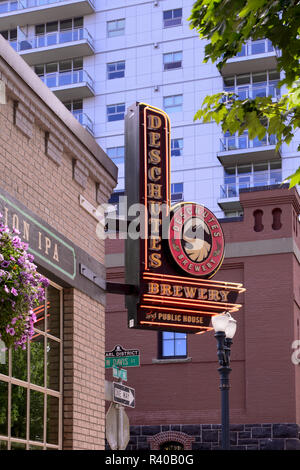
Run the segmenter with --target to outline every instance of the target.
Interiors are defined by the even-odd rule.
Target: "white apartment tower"
[[[205,95],[233,89],[240,97],[272,96],[274,100],[283,92],[277,85],[280,77],[276,69],[278,53],[267,40],[249,41],[235,59],[230,60],[221,74],[213,63],[203,64],[205,42],[189,26],[188,19],[194,2],[188,0],[0,0],[0,32],[56,95],[86,128],[119,167],[119,180],[117,191],[120,195],[124,189],[124,115],[128,106],[138,100],[163,109],[170,115],[172,129],[171,152],[172,197],[174,201],[185,200],[204,204],[220,218],[240,215],[239,189],[278,184],[299,166],[298,135],[291,144],[276,151],[274,137],[270,135],[261,142],[257,139],[250,141],[247,134],[240,136],[224,136],[216,123],[204,124],[192,120]]]

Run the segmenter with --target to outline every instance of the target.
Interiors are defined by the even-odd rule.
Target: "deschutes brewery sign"
[[[171,207],[170,181],[170,124],[168,116],[164,111],[142,103],[137,103],[130,107],[125,119],[125,181],[128,207],[138,203],[142,206],[143,219],[140,224],[144,228],[139,239],[132,239],[128,232],[125,251],[126,283],[138,286],[138,294],[126,295],[129,328],[144,328],[195,333],[202,333],[212,329],[210,326],[211,316],[226,311],[235,312],[242,306],[236,303],[238,294],[244,290],[241,284],[210,280],[221,266],[224,256],[224,235],[219,221],[211,211],[200,204],[189,202],[183,202]]]
[[[193,203],[181,203],[174,208],[169,228],[169,247],[172,255],[176,263],[188,274],[199,277],[212,277],[222,263],[224,255],[224,238],[222,229],[216,217],[206,207]]]

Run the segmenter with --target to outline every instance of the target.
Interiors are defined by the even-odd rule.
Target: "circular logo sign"
[[[192,276],[209,278],[214,275],[222,263],[224,256],[224,235],[220,223],[213,213],[203,206],[195,203],[178,203],[172,210],[168,236],[169,246],[172,257],[182,270]]]

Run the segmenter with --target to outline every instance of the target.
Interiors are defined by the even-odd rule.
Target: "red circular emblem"
[[[224,235],[220,223],[213,213],[203,206],[195,203],[179,203],[172,210],[168,236],[169,246],[173,258],[183,271],[192,276],[209,278],[214,275],[222,263],[224,256]]]

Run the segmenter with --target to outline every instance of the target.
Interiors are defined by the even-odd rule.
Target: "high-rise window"
[[[177,69],[182,67],[182,51],[178,51],[180,52],[167,53],[163,55],[163,62],[165,72],[167,70]]]
[[[115,164],[124,164],[124,150],[125,150],[124,146],[118,146],[120,147],[115,147],[107,148],[106,151],[107,155],[113,160]]]
[[[166,29],[166,27],[170,27],[180,25],[182,24],[182,8],[177,8],[179,9],[168,10],[163,12],[163,25]]]
[[[119,20],[115,20],[107,22],[107,35],[108,37],[112,37],[121,36],[125,34],[125,19],[117,19]]]
[[[183,95],[171,95],[173,96],[168,96],[163,98],[163,105],[164,109],[167,113],[171,113],[175,112],[182,111],[183,97]]]
[[[171,201],[172,203],[176,203],[182,201],[183,201],[183,183],[172,183],[171,186]]]
[[[1,31],[0,33],[5,39],[9,41],[10,45],[16,50],[17,50],[17,29],[13,29],[11,30]]]
[[[185,333],[167,332],[161,332],[159,336],[159,354],[160,358],[182,358],[187,357],[187,336]]]
[[[110,79],[123,78],[125,75],[125,61],[117,61],[119,62],[108,63],[107,66],[107,77],[110,81]]]
[[[125,111],[125,105],[124,103],[120,103],[118,104],[108,105],[107,108],[107,118],[109,122],[114,121],[122,120],[124,119]]]
[[[171,139],[171,157],[180,156],[182,156],[183,152],[183,139],[181,138],[177,139]]]

